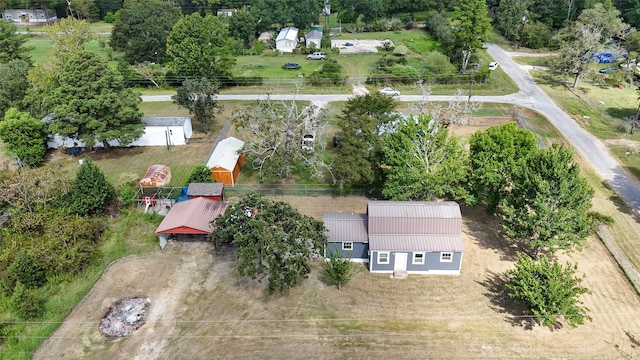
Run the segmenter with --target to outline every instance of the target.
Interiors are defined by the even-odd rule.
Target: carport
[[[163,250],[167,246],[167,240],[171,237],[183,240],[199,241],[206,240],[206,236],[212,232],[213,228],[211,222],[225,212],[228,203],[209,199],[202,197],[192,199],[176,203],[169,212],[155,231],[159,238],[160,245]]]

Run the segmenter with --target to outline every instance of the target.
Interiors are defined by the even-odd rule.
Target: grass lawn
[[[29,53],[34,63],[39,63],[44,61],[47,59],[48,53],[52,48],[51,42],[43,37],[39,36],[29,38],[26,44],[27,47],[34,47]],[[90,41],[85,45],[86,49],[99,55],[106,59],[111,60],[107,51],[108,47],[103,47],[103,44],[108,44],[108,39],[102,38],[97,38]]]

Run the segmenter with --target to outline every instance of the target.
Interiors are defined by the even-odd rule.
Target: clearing
[[[387,275],[371,274],[362,266],[348,285],[339,290],[322,282],[320,266],[316,264],[309,279],[283,296],[266,296],[262,286],[236,277],[231,254],[214,255],[210,245],[203,243],[175,243],[165,250],[126,258],[112,264],[90,292],[78,305],[59,329],[43,345],[35,355],[36,359],[51,358],[70,359],[84,357],[95,359],[128,358],[133,359],[179,358],[192,359],[227,358],[355,358],[387,356],[438,358],[622,358],[640,355],[640,333],[639,298],[597,238],[590,237],[584,250],[568,259],[579,263],[579,272],[587,274],[583,284],[593,292],[582,297],[594,320],[575,329],[565,328],[555,331],[536,326],[527,330],[520,325],[528,322],[518,306],[494,291],[503,282],[499,274],[512,267],[516,250],[502,238],[497,219],[479,210],[463,206],[465,252],[461,276],[411,276],[405,280],[390,279]],[[145,296],[151,299],[147,323],[129,337],[113,340],[99,333],[98,324],[109,307],[123,297]],[[361,212],[365,210],[366,199],[358,197],[287,197],[277,198],[289,202],[305,213],[317,218],[324,212]],[[609,207],[611,202],[604,201],[597,204]]]

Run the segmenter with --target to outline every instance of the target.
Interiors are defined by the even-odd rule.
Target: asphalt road
[[[602,179],[608,183],[635,211],[640,211],[640,190],[634,178],[619,166],[617,162],[610,154],[602,142],[583,129],[554,103],[537,85],[524,69],[512,60],[509,54],[494,44],[487,44],[487,49],[489,53],[500,65],[502,69],[516,82],[520,91],[514,94],[499,96],[472,96],[472,101],[515,104],[535,110],[543,115],[562,133],[575,148],[592,166]],[[317,95],[299,94],[294,97],[298,100],[326,103],[336,101],[347,101],[353,94],[333,95]],[[253,100],[266,99],[267,94],[260,95],[219,95],[218,100]],[[163,101],[171,101],[171,95],[154,95],[152,96],[142,96],[142,101],[146,102]],[[411,102],[420,101],[422,96],[414,95],[400,95],[397,100]],[[429,101],[449,101],[454,100],[455,96],[440,96],[430,95]],[[294,95],[270,94],[271,100],[292,100]]]

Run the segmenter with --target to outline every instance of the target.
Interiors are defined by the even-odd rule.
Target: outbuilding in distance
[[[243,141],[233,137],[229,137],[218,142],[206,163],[206,166],[211,169],[211,175],[213,179],[220,183],[231,186],[235,186],[244,158],[240,151],[244,145]]]

